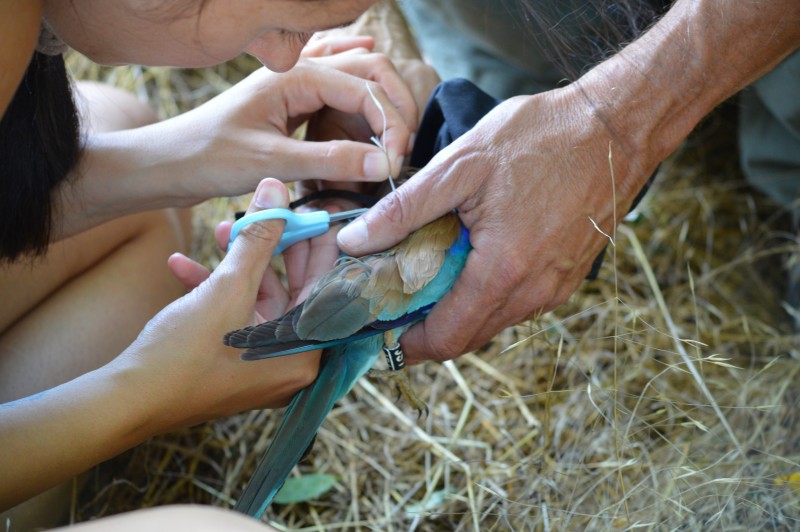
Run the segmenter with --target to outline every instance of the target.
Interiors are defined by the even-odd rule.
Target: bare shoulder
[[[89,532],[102,532],[107,531],[122,532],[148,530],[190,530],[200,532],[234,531],[241,532],[277,532],[274,528],[244,515],[220,508],[197,505],[174,505],[140,510],[95,520],[72,526],[68,529]]]
[[[41,16],[41,0],[0,0],[0,11],[7,14],[13,13],[15,15],[0,17],[0,34],[2,41],[0,48],[0,112],[4,113],[20,82],[29,62],[38,38]]]

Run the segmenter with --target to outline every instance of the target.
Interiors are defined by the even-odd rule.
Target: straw
[[[481,349],[446,365],[431,363],[411,368],[412,383],[431,411],[420,421],[409,406],[392,402],[393,391],[367,379],[336,406],[321,430],[311,456],[296,469],[299,474],[324,473],[337,477],[335,488],[312,502],[270,507],[264,519],[291,530],[499,530],[666,529],[786,530],[800,528],[800,495],[785,479],[800,469],[800,357],[788,315],[782,309],[784,263],[796,246],[793,233],[784,231],[778,207],[746,186],[738,170],[732,129],[735,108],[726,106],[712,116],[660,169],[657,181],[634,216],[610,237],[615,245],[597,280],[584,283],[568,303],[534,321],[508,328]],[[79,521],[143,507],[187,502],[229,507],[238,496],[276,428],[279,412],[247,412],[153,439],[98,468],[74,507]],[[68,63],[78,78],[107,80],[130,90],[152,104],[163,118],[198,105],[256,68],[253,61],[242,58],[212,69],[99,68],[74,53]],[[246,205],[246,197],[208,201],[195,210],[195,258],[213,267],[220,259],[213,237],[214,224]]]

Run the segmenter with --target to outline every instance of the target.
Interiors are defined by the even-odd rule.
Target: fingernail
[[[367,226],[363,219],[359,218],[342,228],[338,233],[337,238],[339,246],[351,252],[355,252],[361,247],[367,243],[368,237],[368,231]]]
[[[276,187],[262,183],[257,190],[254,200],[255,206],[261,209],[267,209],[276,207],[280,207],[283,200],[282,192]]]
[[[363,167],[364,176],[368,178],[378,178],[385,179],[390,174],[389,161],[385,153],[378,151],[373,151],[365,155]]]
[[[413,133],[409,135],[409,140],[408,140],[406,153],[410,154],[412,153],[416,138],[416,135],[417,134]]]
[[[398,155],[395,150],[391,149],[388,152],[389,159],[392,163],[392,167],[391,171],[394,176],[398,175],[400,169],[404,158],[402,155]]]
[[[395,175],[399,175],[402,170],[403,164],[405,157],[401,155],[396,155],[393,159],[394,162],[394,166],[393,166],[396,171]]]

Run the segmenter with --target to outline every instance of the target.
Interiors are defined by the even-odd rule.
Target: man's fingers
[[[416,324],[402,335],[401,343],[407,362],[413,364],[428,360],[444,361],[456,358],[465,352],[476,334],[482,327],[482,321],[487,317],[480,314],[460,314],[465,310],[457,303],[458,298],[450,298],[446,297],[438,303],[424,321]]]
[[[448,186],[443,180],[437,179],[435,165],[429,165],[426,169],[416,174],[401,187],[384,197],[366,213],[340,231],[338,237],[339,246],[348,254],[358,256],[385,250],[406,238],[410,233],[456,208],[462,201],[462,191],[442,190]]]
[[[401,339],[409,365],[426,360],[448,360],[481,347],[506,328],[528,320],[536,320],[544,313],[564,303],[575,290],[580,281],[566,282],[558,278],[549,279],[545,276],[531,276],[530,280],[519,283],[512,289],[502,285],[493,277],[491,265],[475,263],[487,275],[476,278],[470,275],[471,270],[464,269],[462,276],[453,288],[434,308],[424,321],[411,329]],[[561,286],[557,291],[542,290],[543,286]]]
[[[467,351],[476,336],[482,335],[486,324],[503,304],[504,298],[498,291],[491,289],[492,283],[481,269],[481,264],[475,255],[470,255],[466,266],[452,288],[434,307],[422,323],[417,324],[406,332],[401,338],[401,343],[409,363],[416,363],[427,359],[443,361],[455,358]]]

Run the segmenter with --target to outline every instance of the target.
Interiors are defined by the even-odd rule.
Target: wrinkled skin
[[[616,205],[608,154],[613,145],[610,137],[572,88],[532,97],[513,98],[498,106],[465,135],[446,148],[408,182],[363,217],[368,222],[384,218],[377,231],[368,233],[371,248],[390,244],[392,237],[384,228],[414,226],[456,208],[464,224],[470,229],[473,248],[466,267],[452,291],[436,306],[426,320],[403,335],[403,346],[412,362],[426,355],[442,361],[479,347],[505,326],[528,319],[562,304],[581,283],[598,253],[609,241],[594,227],[592,220],[607,234],[613,234],[614,214],[625,213],[638,189],[616,189]],[[615,175],[632,171],[646,177],[653,168],[631,169],[622,149],[613,154]],[[535,142],[521,132],[532,128],[538,134]],[[584,169],[575,175],[572,165]]]

